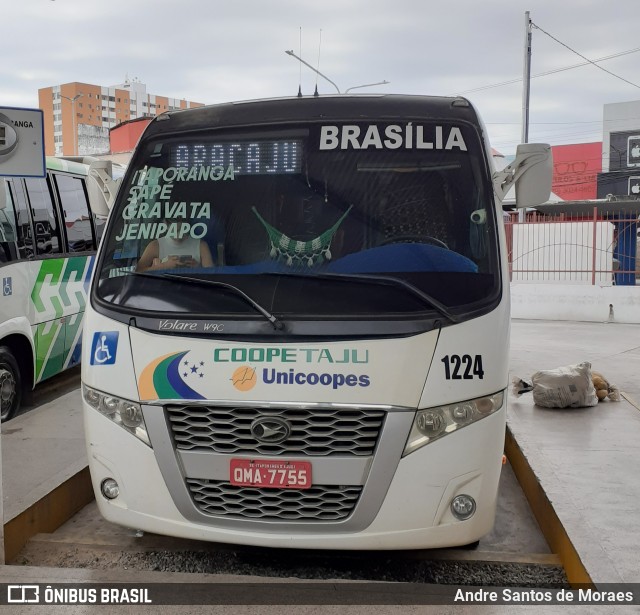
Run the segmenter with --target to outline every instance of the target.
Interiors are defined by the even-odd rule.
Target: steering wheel
[[[445,249],[450,250],[446,243],[434,237],[423,235],[400,235],[398,236],[388,238],[379,244],[381,246],[398,243],[425,243],[432,244]]]

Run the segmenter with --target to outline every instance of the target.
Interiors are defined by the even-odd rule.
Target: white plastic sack
[[[592,379],[591,365],[588,361],[579,364],[566,366],[551,370],[544,370],[536,372],[532,377],[534,404],[549,408],[572,408],[594,406],[598,405],[598,399]]]

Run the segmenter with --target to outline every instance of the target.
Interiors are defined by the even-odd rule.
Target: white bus
[[[18,410],[24,394],[38,383],[80,362],[82,319],[97,246],[104,229],[105,220],[93,215],[89,206],[87,179],[90,166],[81,162],[82,158],[68,159],[48,157],[46,161],[46,174],[44,178],[24,177],[0,178],[0,276],[2,283],[0,319],[0,400],[2,421],[12,418]]]
[[[522,206],[548,199],[551,171],[548,145],[521,146],[515,162],[499,174],[493,171],[486,134],[474,108],[466,99],[387,95],[297,98],[226,104],[163,114],[150,123],[138,145],[115,201],[98,255],[85,322],[82,368],[84,418],[91,474],[99,509],[108,521],[149,532],[225,543],[324,549],[414,549],[472,544],[492,528],[504,444],[509,326],[509,285],[500,199],[514,182]]]

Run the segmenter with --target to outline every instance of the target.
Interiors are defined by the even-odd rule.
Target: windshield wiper
[[[203,279],[167,273],[156,274],[145,272],[130,271],[128,274],[138,276],[147,277],[155,279],[168,279],[182,282],[187,281],[194,283],[222,288],[232,291],[233,293],[242,298],[267,319],[276,330],[284,330],[284,323],[239,288],[233,285],[223,282]]]
[[[463,320],[457,315],[452,313],[447,306],[432,296],[406,281],[400,278],[376,274],[363,274],[359,275],[332,273],[318,273],[306,274],[290,272],[283,273],[275,272],[267,272],[263,275],[278,275],[288,277],[299,277],[307,279],[315,279],[336,280],[352,281],[361,283],[382,284],[401,287],[430,306],[436,309],[441,315],[446,317],[451,322],[455,324]]]

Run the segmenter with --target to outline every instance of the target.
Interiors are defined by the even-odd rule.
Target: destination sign
[[[172,166],[177,167],[209,166],[214,167],[232,167],[235,175],[260,175],[295,174],[301,172],[302,141],[298,140],[254,140],[210,143],[204,142],[198,142],[176,145],[172,148],[170,158]]]

